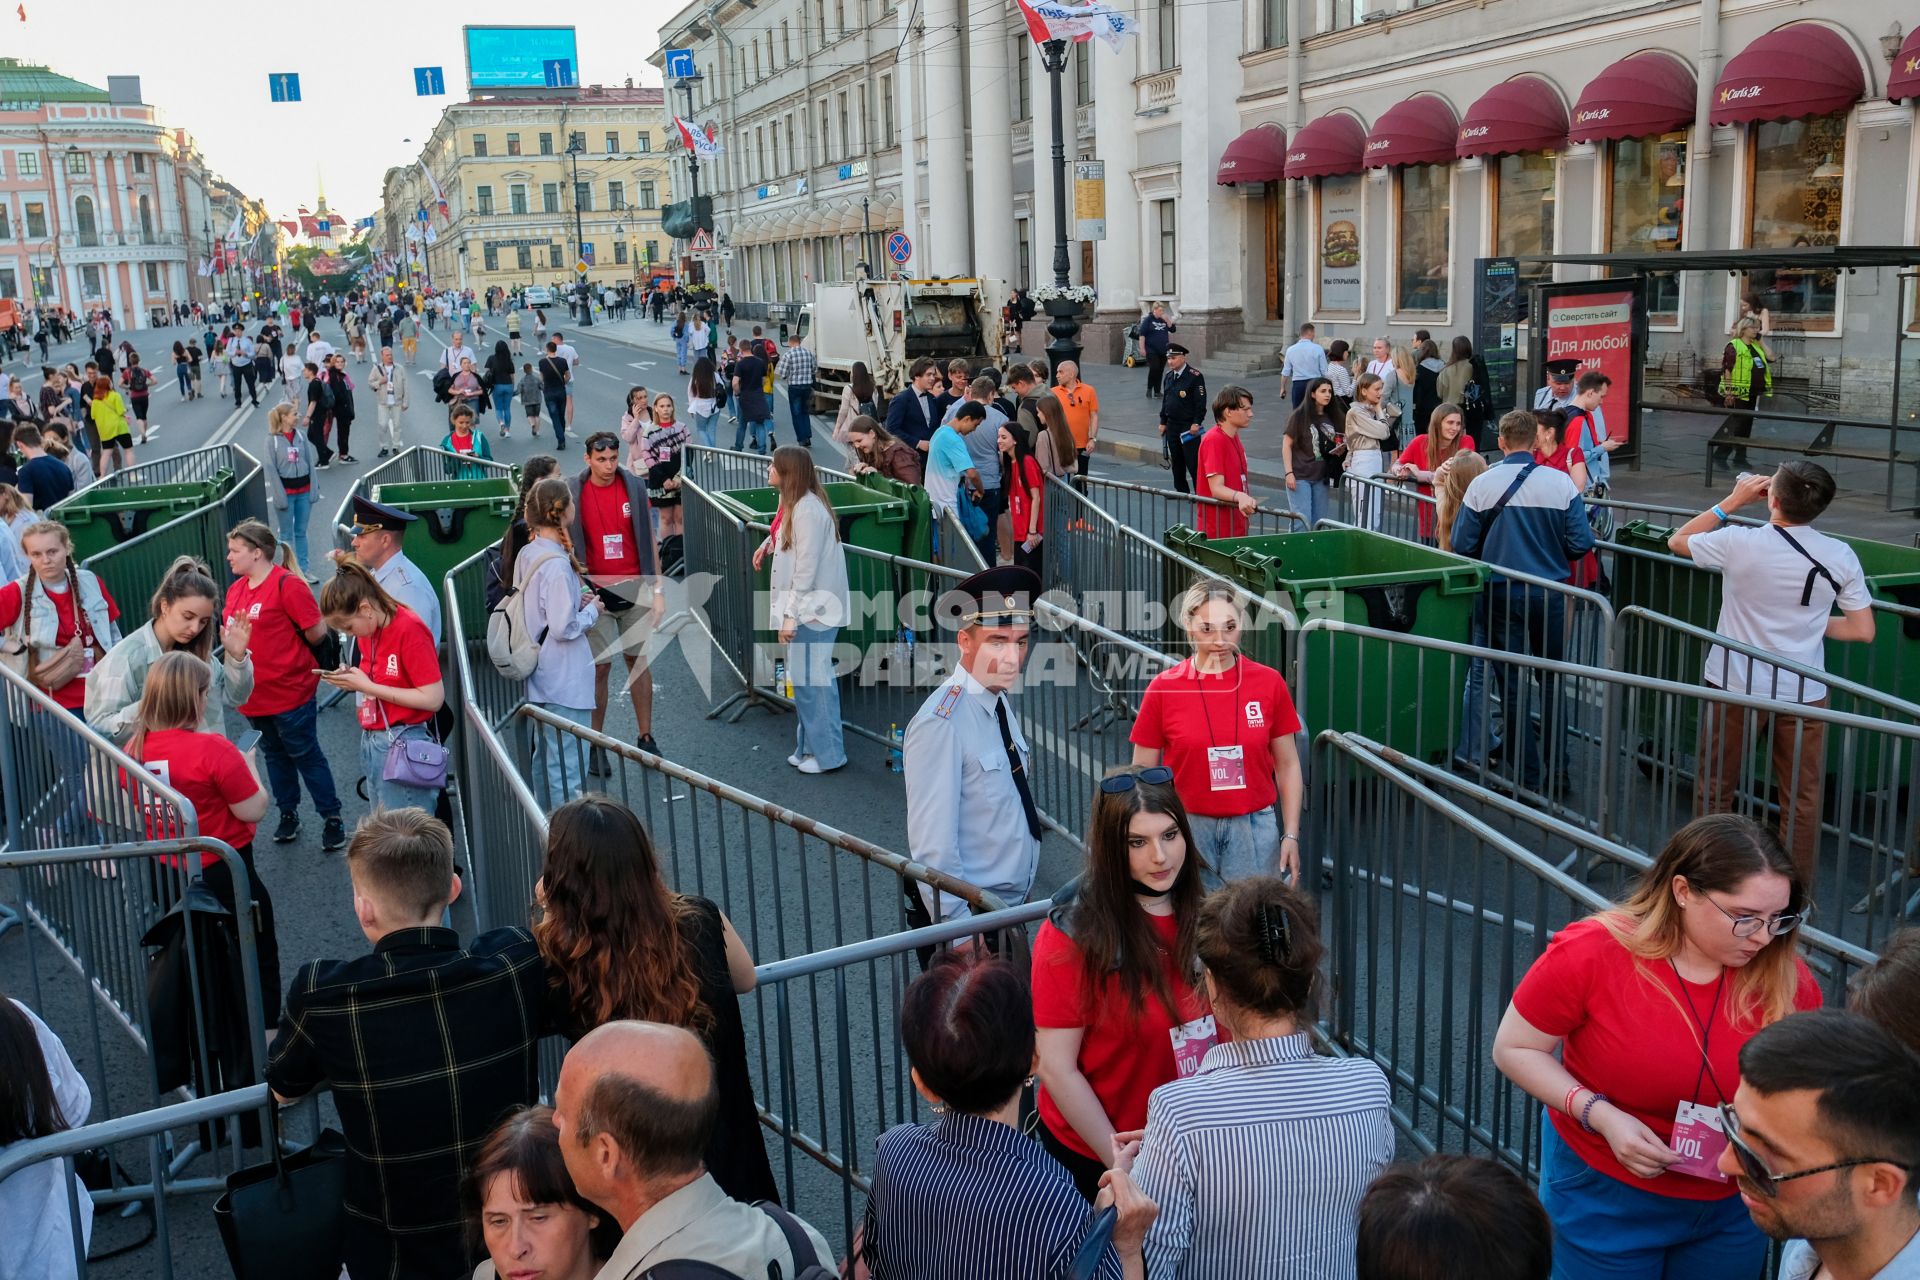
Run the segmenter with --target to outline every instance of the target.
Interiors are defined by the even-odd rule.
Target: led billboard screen
[[[464,32],[469,87],[473,89],[565,87],[576,86],[578,65],[574,27],[488,26],[466,26]]]

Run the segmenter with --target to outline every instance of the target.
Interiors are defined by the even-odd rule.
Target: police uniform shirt
[[[424,573],[402,553],[398,552],[375,572],[375,579],[387,593],[415,612],[430,630],[436,647],[441,643],[441,609],[433,586]]]
[[[1161,420],[1170,427],[1178,428],[1183,438],[1198,434],[1197,428],[1204,420],[1207,410],[1207,397],[1204,376],[1192,364],[1187,364],[1177,372],[1170,370],[1164,375]]]
[[[1540,411],[1565,410],[1573,403],[1575,396],[1573,384],[1569,383],[1567,394],[1563,396],[1556,395],[1551,384],[1541,387],[1534,396],[1532,408]]]
[[[1029,829],[995,713],[999,699],[962,668],[931,694],[907,727],[904,748],[909,850],[916,860],[993,893],[1010,905],[1026,901],[1035,876],[1040,842]],[[935,920],[956,918],[969,910],[962,900],[923,888],[921,892]],[[1016,748],[1030,777],[1031,753],[1011,703],[1007,717]]]

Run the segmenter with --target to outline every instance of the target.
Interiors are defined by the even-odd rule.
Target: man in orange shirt
[[[1087,475],[1090,456],[1097,440],[1099,403],[1097,392],[1092,386],[1080,381],[1076,361],[1061,361],[1056,371],[1054,393],[1064,407],[1069,427],[1077,448],[1077,473],[1082,476]]]

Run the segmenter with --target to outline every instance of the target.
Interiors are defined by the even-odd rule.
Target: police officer
[[[353,498],[352,555],[370,570],[385,591],[413,611],[427,624],[437,646],[441,640],[441,610],[437,594],[426,574],[403,553],[402,540],[407,527],[419,519],[415,515],[358,495]],[[330,554],[337,561],[347,553],[337,550]]]
[[[1531,407],[1536,410],[1566,410],[1575,400],[1574,378],[1579,362],[1574,360],[1557,360],[1546,363],[1547,384],[1536,391]]]
[[[1193,478],[1197,475],[1199,443],[1208,410],[1208,398],[1203,374],[1187,362],[1188,350],[1177,342],[1167,347],[1167,366],[1164,378],[1160,421],[1163,449],[1171,465],[1175,489],[1182,493],[1193,492]]]
[[[1026,655],[1040,579],[1027,568],[1008,565],[971,575],[941,597],[937,611],[943,623],[958,626],[959,661],[952,676],[931,694],[906,729],[904,752],[909,847],[913,857],[927,866],[992,893],[1010,905],[1026,901],[1032,887],[1043,829],[1029,780],[1030,751],[1006,693],[1017,678]],[[961,899],[923,887],[909,887],[907,921],[913,927],[959,916],[968,908]]]
[[[1167,319],[1165,303],[1156,300],[1138,326],[1140,349],[1148,368],[1146,393],[1149,398],[1160,397],[1163,392],[1163,378],[1169,352],[1170,336],[1177,328]]]

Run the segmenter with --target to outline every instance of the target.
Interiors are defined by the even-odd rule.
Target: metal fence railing
[[[370,497],[378,486],[397,483],[441,482],[446,480],[496,477],[511,480],[517,476],[517,466],[492,459],[479,459],[428,446],[412,446],[373,467],[354,480],[335,511],[332,522],[332,535],[336,546],[343,550],[351,549],[352,503],[356,497]]]
[[[768,488],[766,476],[770,455],[752,452],[702,446],[689,444],[682,452],[682,476],[710,494],[732,490]],[[823,483],[853,482],[855,477],[843,471],[817,466],[817,472]]]
[[[1180,493],[1176,491],[1089,475],[1073,479],[1070,483],[1083,496],[1122,525],[1140,531],[1154,541],[1162,541],[1170,529],[1179,526],[1198,528],[1200,511],[1205,508],[1232,508],[1235,504],[1204,495]],[[1262,506],[1247,517],[1247,534],[1253,536],[1304,531],[1305,519],[1292,510]]]
[[[249,469],[258,467],[259,462],[240,446],[229,443],[201,448],[137,463],[132,466],[103,475],[91,486],[103,490],[132,486],[197,483],[216,479],[223,470],[239,478]]]
[[[226,578],[225,558],[228,532],[245,518],[268,519],[268,503],[261,463],[238,445],[226,444],[138,465],[106,476],[88,488],[102,491],[134,484],[188,483],[210,480],[224,471],[234,479],[218,500],[88,556],[81,564],[96,573],[122,607],[137,610],[159,584],[166,570],[179,555],[193,555],[205,561],[219,582]]]

